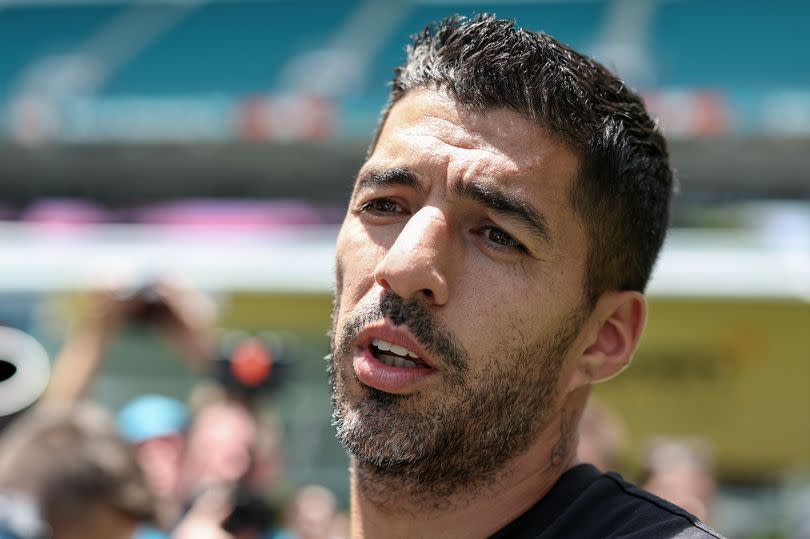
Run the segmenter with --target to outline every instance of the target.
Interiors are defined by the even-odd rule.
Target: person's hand
[[[186,358],[201,365],[207,362],[212,357],[215,346],[214,332],[216,319],[216,306],[211,298],[195,288],[180,281],[167,279],[156,282],[152,287],[152,291],[161,300],[165,311],[160,321],[160,327]]]
[[[138,308],[139,303],[127,289],[114,286],[108,286],[93,290],[81,299],[78,330],[103,336],[108,336],[119,330],[133,315]]]
[[[125,323],[131,319],[141,303],[128,289],[119,285],[105,282],[92,291],[79,298],[76,323],[54,361],[49,383],[40,402],[67,405],[74,403],[87,396],[91,383],[104,362],[108,345],[113,336]]]
[[[172,534],[170,539],[235,539],[232,535],[222,529],[221,525],[230,513],[232,509],[229,493],[226,489],[212,488],[200,495]]]
[[[87,296],[80,323],[80,330],[106,339],[128,323],[154,326],[165,334],[183,356],[195,363],[201,364],[209,360],[214,349],[214,326],[216,319],[216,309],[213,301],[200,291],[178,280],[164,279],[136,289],[130,287],[110,286],[93,291]]]
[[[109,342],[116,332],[127,323],[153,324],[167,336],[170,342],[176,346],[183,357],[202,369],[206,369],[215,352],[214,326],[216,314],[214,302],[201,292],[177,281],[162,280],[146,287],[136,288],[110,284],[101,285],[81,299],[77,326],[71,333],[54,362],[50,382],[41,402],[72,403],[86,395],[91,382],[103,363]]]

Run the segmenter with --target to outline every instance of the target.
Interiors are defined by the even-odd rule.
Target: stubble
[[[515,346],[500,345],[481,373],[473,380],[470,374],[470,355],[436,317],[426,304],[418,301],[407,301],[388,291],[377,305],[366,306],[336,326],[341,298],[336,294],[328,367],[333,405],[333,420],[339,440],[354,459],[356,478],[366,495],[384,504],[388,498],[414,497],[424,504],[441,505],[451,495],[463,490],[472,494],[493,480],[508,462],[525,451],[549,423],[557,397],[557,383],[565,354],[578,333],[582,318],[579,310],[545,338]],[[408,329],[440,364],[441,386],[429,394],[393,395],[364,385],[357,379],[351,366],[355,337],[368,325],[386,318]],[[351,399],[348,394],[350,384],[358,388]]]

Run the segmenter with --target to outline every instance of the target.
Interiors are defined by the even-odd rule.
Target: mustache
[[[426,304],[417,300],[406,301],[401,297],[390,291],[386,291],[381,297],[379,303],[366,306],[346,322],[337,349],[343,354],[348,354],[357,336],[366,326],[384,319],[390,319],[394,325],[407,327],[420,344],[449,371],[462,374],[468,370],[470,361],[467,352],[451,332],[447,330]]]

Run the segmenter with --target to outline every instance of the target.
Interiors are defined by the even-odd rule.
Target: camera
[[[129,321],[134,324],[139,325],[163,325],[169,322],[172,317],[172,313],[166,299],[154,283],[149,283],[131,291],[119,295],[119,300],[133,303],[133,309],[129,316]]]

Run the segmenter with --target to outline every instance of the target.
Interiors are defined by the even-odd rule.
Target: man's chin
[[[402,404],[406,401],[411,400],[413,394],[399,394],[389,393],[360,383],[363,389],[365,397],[368,401],[380,404],[380,405],[389,406],[397,404]]]
[[[426,457],[425,449],[433,435],[429,426],[424,424],[416,425],[412,413],[401,406],[410,396],[389,394],[372,388],[366,388],[363,397],[354,403],[336,397],[333,417],[338,439],[347,451],[359,462],[375,468],[390,470],[396,467],[415,463]]]

